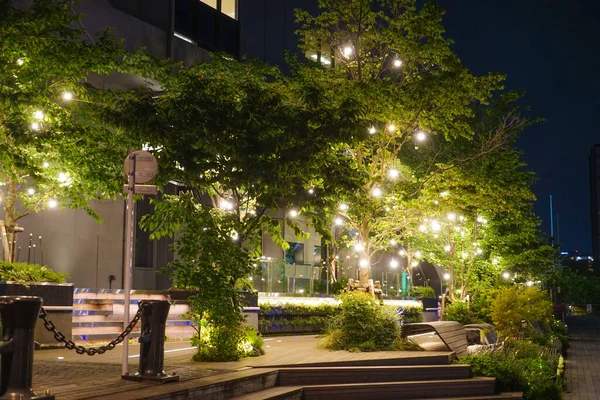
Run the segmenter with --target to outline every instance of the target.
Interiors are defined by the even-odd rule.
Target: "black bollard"
[[[43,298],[32,296],[0,296],[0,316],[2,324],[2,342],[0,346],[0,399],[54,399],[54,395],[36,395],[32,388],[33,357],[34,345],[34,331],[36,322],[38,318]]]
[[[131,375],[123,375],[122,378],[131,380],[142,381],[146,380],[163,382],[164,383],[168,382],[179,381],[179,376],[175,375],[168,375],[163,371],[164,357],[164,347],[166,322],[170,307],[170,302],[162,300],[147,300],[142,310],[141,320],[140,353],[138,373]]]

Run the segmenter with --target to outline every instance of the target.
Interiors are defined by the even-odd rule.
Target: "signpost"
[[[130,315],[130,294],[132,286],[132,275],[134,251],[133,232],[134,234],[134,207],[133,194],[156,194],[156,186],[152,185],[136,185],[145,183],[153,179],[156,175],[158,171],[158,166],[155,157],[149,152],[139,150],[131,153],[127,156],[124,162],[124,172],[128,179],[127,185],[123,188],[124,194],[127,194],[126,211],[125,243],[124,284],[124,292],[123,327],[126,328],[129,323]],[[128,375],[128,337],[123,341],[122,362],[122,375]]]

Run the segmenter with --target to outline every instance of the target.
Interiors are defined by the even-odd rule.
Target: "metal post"
[[[131,155],[129,164],[128,183],[127,205],[126,209],[125,252],[124,294],[123,325],[125,329],[129,323],[130,315],[130,295],[132,284],[133,251],[134,217],[134,200],[133,196],[135,181],[135,155]],[[124,340],[122,351],[122,375],[128,375],[128,340]]]
[[[42,299],[35,296],[0,296],[0,308],[2,327],[2,341],[0,345],[1,362],[0,369],[0,399],[54,399],[54,395],[48,395],[37,396],[32,388],[34,338],[35,326],[39,315]]]
[[[171,304],[165,300],[148,300],[150,301],[143,301],[141,319],[140,354],[138,371],[133,375],[123,374],[122,379],[141,381],[159,381],[163,383],[177,381],[179,381],[179,376],[174,374],[168,375],[163,371],[164,357],[164,346],[166,322]]]

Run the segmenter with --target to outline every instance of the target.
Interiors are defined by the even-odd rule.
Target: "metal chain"
[[[87,348],[81,345],[77,345],[71,340],[66,339],[66,336],[61,332],[57,330],[55,325],[51,320],[47,318],[47,314],[43,307],[40,310],[39,316],[44,322],[44,326],[46,329],[54,334],[54,338],[60,343],[64,343],[66,348],[71,350],[75,350],[77,354],[87,354],[91,356],[98,354],[102,354],[113,349],[127,337],[131,332],[141,317],[143,309],[149,305],[144,301],[143,301],[139,303],[139,309],[127,327],[113,340],[106,345],[94,348]]]

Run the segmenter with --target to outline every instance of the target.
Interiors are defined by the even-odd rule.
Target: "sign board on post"
[[[156,176],[158,169],[156,158],[149,152],[141,150],[138,150],[133,152],[125,159],[124,168],[125,175],[128,175],[131,168],[130,164],[134,162],[135,168],[135,184],[142,184],[151,180]]]

